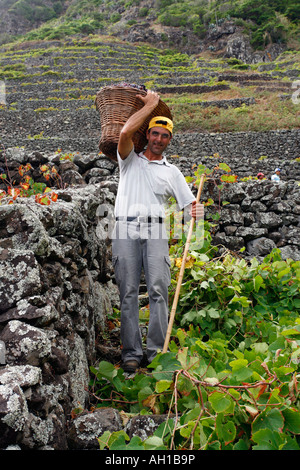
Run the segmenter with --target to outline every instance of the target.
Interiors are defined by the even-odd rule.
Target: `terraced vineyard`
[[[163,51],[143,45],[136,46],[93,35],[87,40],[35,42],[0,50],[0,79],[5,85],[6,94],[2,102],[0,112],[1,140],[4,147],[21,146],[33,149],[54,151],[58,149],[86,152],[97,152],[100,135],[100,121],[94,102],[97,91],[104,85],[121,82],[144,84],[148,88],[157,89],[166,103],[170,106],[174,117],[176,134],[200,133],[259,132],[274,130],[288,130],[299,128],[299,107],[296,88],[300,67],[300,53],[284,53],[274,62],[249,66],[234,59],[221,60],[178,53],[168,50]]]

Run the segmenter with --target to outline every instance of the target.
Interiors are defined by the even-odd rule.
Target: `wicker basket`
[[[119,85],[105,86],[96,94],[95,105],[100,115],[101,135],[99,146],[100,151],[105,155],[115,161],[117,160],[117,148],[120,132],[122,128],[130,116],[143,107],[143,102],[135,96],[138,94],[145,96],[147,92],[135,87]],[[164,116],[172,119],[171,113],[167,105],[163,101],[159,100],[159,104],[149,116],[138,131],[134,134],[133,141],[136,152],[141,152],[147,144],[146,133],[151,118],[155,116]]]

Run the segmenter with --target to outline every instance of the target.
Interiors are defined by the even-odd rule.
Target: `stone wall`
[[[276,183],[266,180],[260,181],[256,180],[238,184],[228,185],[221,192],[216,188],[215,183],[208,183],[203,195],[204,200],[208,197],[212,197],[216,203],[215,207],[220,213],[218,224],[213,234],[213,245],[224,247],[237,253],[242,249],[246,250],[242,256],[250,258],[254,257],[261,259],[274,249],[279,248],[284,259],[289,258],[300,260],[300,189],[298,184],[293,181]],[[206,216],[209,220],[211,210],[208,206]],[[220,207],[218,207],[219,201],[220,195]],[[223,201],[227,203],[222,206]]]
[[[221,211],[221,216],[218,226],[215,230],[216,243],[221,243],[236,252],[242,248],[246,249],[245,256],[256,256],[265,255],[268,249],[261,252],[253,250],[251,241],[262,237],[269,238],[268,247],[286,247],[283,251],[289,256],[293,249],[293,256],[299,257],[299,241],[297,235],[299,225],[300,207],[299,195],[300,163],[295,161],[286,160],[282,168],[282,181],[274,184],[268,177],[273,173],[274,165],[279,165],[284,162],[273,158],[252,161],[252,171],[249,170],[250,164],[248,157],[232,160],[233,170],[237,170],[238,181],[249,174],[254,175],[261,170],[260,163],[265,162],[264,170],[267,178],[262,181],[252,179],[232,185],[227,185],[220,193],[213,179],[205,185],[202,196],[203,202],[210,198],[215,201],[214,210]],[[117,164],[101,154],[89,154],[73,153],[66,157],[60,153],[36,152],[31,152],[24,149],[9,149],[5,152],[6,162],[4,158],[4,153],[0,154],[0,168],[6,168],[10,175],[11,179],[17,183],[21,180],[17,169],[28,162],[32,165],[31,175],[36,182],[46,182],[40,169],[40,164],[45,164],[57,171],[61,178],[60,185],[70,188],[74,186],[85,190],[98,184],[110,190],[114,198],[116,194],[119,176],[119,172]],[[212,169],[224,160],[219,155],[208,157],[201,156],[193,150],[195,143],[189,140],[184,143],[177,140],[178,145],[182,144],[190,154],[190,158],[172,155],[172,149],[168,149],[169,154],[168,159],[180,169],[185,176],[192,176],[198,164],[202,164]],[[50,187],[56,184],[56,180],[51,180],[46,183]],[[113,199],[109,209],[113,214]],[[288,139],[289,134],[286,130],[284,139]],[[5,188],[5,183],[0,184],[0,190]],[[294,140],[290,137],[292,151]],[[212,208],[207,211],[208,218]],[[219,171],[215,176],[221,176]],[[227,202],[223,207],[222,201]],[[196,194],[195,188],[191,187]]]
[[[118,169],[115,163],[97,154],[75,155],[73,161],[61,160],[58,154],[31,152],[21,149],[10,149],[0,159],[0,167],[7,165],[12,176],[17,180],[19,164],[32,163],[35,180],[40,178],[39,164],[45,163],[55,167],[68,187],[57,191],[58,200],[45,207],[34,202],[34,196],[18,200],[13,204],[0,204],[0,449],[11,448],[16,445],[21,449],[89,449],[98,447],[97,438],[106,429],[114,431],[124,428],[120,413],[111,409],[82,413],[71,420],[73,408],[89,409],[89,368],[98,358],[107,317],[119,303],[111,264],[110,241],[105,231],[105,217],[112,214],[118,181]],[[212,237],[221,250],[224,246],[234,251],[245,248],[244,257],[263,256],[276,247],[280,248],[284,257],[300,258],[299,220],[300,216],[300,192],[298,184],[293,180],[277,183],[266,180],[229,185],[220,193],[212,180],[206,184],[203,193],[203,202],[209,197],[222,204],[221,217]],[[186,158],[172,158],[186,175],[192,172],[192,161]],[[153,431],[157,423],[156,417],[139,417],[147,421],[144,427]],[[127,425],[126,429],[131,436],[137,419],[133,418]],[[213,209],[209,207],[206,212],[207,219]],[[230,203],[223,207],[222,200]]]
[[[268,179],[273,174],[276,167],[280,167],[282,171],[282,178],[285,182],[290,179],[295,180],[300,180],[300,129],[293,130],[277,130],[259,133],[253,132],[211,133],[175,134],[168,149],[169,156],[173,154],[185,157],[188,161],[188,167],[190,161],[197,164],[201,163],[210,168],[216,165],[221,161],[227,163],[235,174],[240,178],[251,176],[256,176],[258,172],[263,172]]]
[[[256,176],[261,170],[269,178],[276,167],[281,167],[283,180],[300,179],[300,129],[260,132],[200,133],[189,133],[175,134],[167,151],[167,156],[179,155],[183,159],[188,159],[189,167],[194,163],[202,163],[209,167],[220,161],[226,162],[239,177]],[[32,110],[27,110],[21,113],[9,113],[6,130],[4,128],[2,143],[6,148],[19,146],[30,152],[36,150],[42,152],[53,153],[59,148],[66,152],[78,152],[82,154],[98,152],[98,146],[101,134],[99,116],[96,111],[84,110],[70,112],[57,111],[47,114],[47,120],[42,120],[43,113],[39,116]],[[32,137],[43,133],[43,137],[36,139]],[[27,123],[26,130],[23,125],[25,119]],[[50,137],[54,130],[56,137]],[[32,139],[27,139],[30,133]]]
[[[112,306],[117,294],[111,280],[109,245],[96,235],[97,209],[104,201],[113,203],[112,194],[100,185],[90,185],[83,188],[70,189],[60,192],[57,202],[47,206],[36,204],[33,198],[10,205],[0,205],[0,343],[2,347],[2,366],[0,370],[0,449],[16,444],[22,449],[68,449],[67,433],[71,410],[78,407],[87,408],[88,402],[89,366],[95,362],[98,337],[104,327],[107,316],[112,313]]]

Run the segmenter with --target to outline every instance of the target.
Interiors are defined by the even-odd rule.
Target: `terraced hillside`
[[[137,46],[102,37],[96,36],[85,40],[38,42],[0,50],[0,79],[5,86],[0,112],[1,143],[5,148],[19,146],[30,149],[54,152],[59,148],[64,151],[97,152],[101,132],[99,115],[94,103],[97,91],[105,85],[122,82],[142,84],[159,91],[162,98],[170,107],[175,120],[175,136],[169,152],[183,157],[196,156],[203,158],[218,153],[222,157],[239,161],[243,156],[250,161],[253,151],[260,167],[264,165],[262,157],[271,157],[273,167],[274,159],[287,159],[289,163],[300,157],[297,139],[299,135],[299,103],[297,86],[300,70],[300,55],[296,53],[284,53],[274,62],[249,66],[234,59],[214,60],[208,57],[192,56],[168,50],[163,51],[143,45]],[[235,144],[235,136],[242,142],[240,146]]]

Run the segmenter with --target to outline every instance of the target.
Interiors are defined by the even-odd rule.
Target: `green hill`
[[[14,0],[2,0],[0,7],[0,45],[9,42],[13,39],[40,40],[62,39],[68,36],[95,34],[115,35],[125,40],[137,27],[141,27],[140,34],[145,34],[145,40],[150,31],[155,32],[160,31],[165,37],[165,42],[173,41],[176,34],[181,36],[181,46],[184,46],[184,40],[188,40],[189,35],[194,38],[194,42],[211,42],[212,46],[225,22],[230,21],[232,25],[248,37],[253,48],[257,50],[263,49],[271,44],[279,44],[291,49],[299,49],[299,28],[300,6],[296,0],[266,0],[262,2],[258,0],[238,0],[234,1],[214,0],[145,0],[69,0]]]

